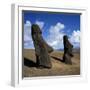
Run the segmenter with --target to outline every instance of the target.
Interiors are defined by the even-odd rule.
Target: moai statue
[[[36,59],[36,63],[38,67],[43,68],[43,67],[47,68],[51,68],[52,66],[49,55],[49,52],[50,54],[53,50],[53,48],[48,45],[44,40],[42,36],[42,32],[39,27],[38,25],[34,24],[33,24],[31,28],[31,33],[34,45],[35,49]]]
[[[68,64],[72,64],[71,57],[73,57],[73,53],[72,52],[73,46],[69,41],[67,36],[65,35],[63,38],[64,49],[63,62],[67,63]]]

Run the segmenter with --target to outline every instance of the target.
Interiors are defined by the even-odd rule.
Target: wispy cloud
[[[31,35],[31,22],[27,20],[25,24],[24,25],[24,48],[33,48],[33,43]]]
[[[58,22],[54,25],[52,25],[48,27],[48,33],[50,33],[46,35],[45,39],[47,43],[55,49],[62,49],[63,47],[63,36],[66,35],[67,35],[66,31],[64,30],[66,30],[65,26],[66,25],[60,22]],[[31,21],[28,21],[28,19],[24,25],[24,48],[34,48],[33,41],[31,35],[31,25],[32,25]],[[73,32],[68,34],[69,37],[70,42],[75,46],[73,47],[79,47],[80,45],[80,30],[73,30]],[[38,24],[42,31],[43,27],[45,27],[45,22],[36,20],[35,23]],[[43,34],[43,31],[42,32]]]
[[[80,43],[80,30],[74,30],[72,34],[70,35],[70,39],[71,43],[75,46],[73,47],[79,47]]]
[[[69,40],[74,46],[74,48],[79,47],[80,47],[80,30],[73,30],[73,32],[68,34],[66,33],[64,29],[65,29],[65,25],[59,22],[57,23],[56,24],[56,25],[50,27],[49,32],[49,36],[47,36],[47,40],[46,40],[49,45],[50,45],[55,49],[62,49],[64,47],[63,44],[63,37],[64,35],[68,35],[69,36]]]
[[[47,31],[49,31],[49,35],[47,37],[47,43],[53,47],[54,49],[58,49],[63,48],[63,39],[64,33],[62,31],[65,27],[65,25],[59,22],[57,22],[56,25],[50,26],[49,30]]]

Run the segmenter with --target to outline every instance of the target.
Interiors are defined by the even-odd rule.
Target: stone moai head
[[[68,36],[66,35],[63,36],[63,41],[67,41],[68,40]]]
[[[32,32],[31,31],[32,36],[34,34],[42,34],[42,32],[37,24],[33,24],[31,28]]]

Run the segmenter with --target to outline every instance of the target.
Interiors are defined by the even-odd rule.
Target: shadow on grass
[[[37,67],[37,64],[31,60],[27,58],[24,57],[24,65],[30,67]]]
[[[46,68],[50,69],[48,67],[42,66],[40,64],[40,67],[37,63],[33,62],[34,61],[24,57],[24,65],[28,67],[36,67],[38,69],[42,69]]]
[[[63,59],[55,57],[56,56],[51,56],[52,58],[58,61],[64,62]]]
[[[38,67],[38,65],[34,62],[32,62],[34,61],[29,59],[25,57],[24,58],[24,65],[30,67]],[[56,60],[64,63],[65,62],[61,59],[54,56],[50,56]]]

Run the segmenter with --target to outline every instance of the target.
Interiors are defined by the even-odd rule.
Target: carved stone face
[[[31,28],[32,32],[32,36],[34,34],[42,34],[42,33],[38,25],[37,24],[33,24]]]
[[[68,40],[68,36],[66,34],[63,38],[64,41],[67,41]]]

